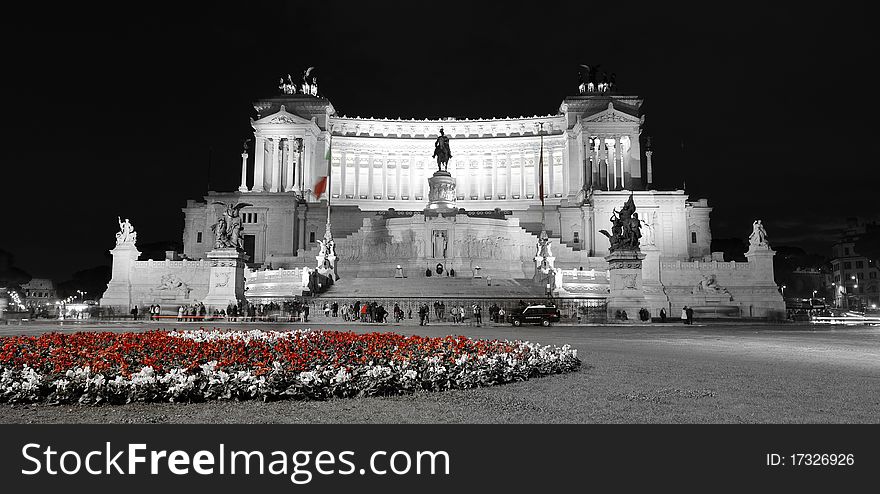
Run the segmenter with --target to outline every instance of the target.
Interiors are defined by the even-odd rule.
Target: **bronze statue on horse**
[[[449,159],[452,157],[449,145],[449,137],[445,135],[442,126],[440,129],[440,133],[435,142],[435,147],[434,154],[431,156],[437,158],[438,171],[446,171]]]

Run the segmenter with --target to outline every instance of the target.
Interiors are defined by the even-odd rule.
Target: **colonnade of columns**
[[[587,185],[597,189],[608,190],[633,188],[632,178],[641,176],[638,135],[600,135],[589,137],[589,143],[587,147]],[[651,178],[651,171],[649,166],[649,183]]]
[[[334,148],[334,156],[331,165],[331,195],[345,199],[424,200],[427,196],[427,180],[436,170],[436,163],[429,158],[397,154],[358,153]],[[451,160],[448,169],[456,180],[459,200],[533,199],[538,195],[540,150],[536,146],[534,150],[518,153],[498,152],[473,155],[462,153]],[[566,192],[563,151],[561,147],[544,147],[544,193],[549,197]]]
[[[254,160],[254,178],[251,192],[278,192],[301,191],[310,184],[303,184],[303,178],[307,176],[312,165],[311,161],[313,143],[308,139],[291,136],[257,136]],[[243,153],[241,185],[239,191],[248,191],[246,181],[246,164],[247,154]]]

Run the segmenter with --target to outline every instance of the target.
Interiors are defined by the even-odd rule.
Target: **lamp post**
[[[853,282],[853,287],[852,294],[855,295],[856,291],[856,290],[858,287],[858,280],[856,276],[857,275],[851,275],[850,277]],[[849,305],[846,306],[849,308]]]

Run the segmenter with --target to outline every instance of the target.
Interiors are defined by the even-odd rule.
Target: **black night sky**
[[[826,255],[834,230],[848,216],[878,217],[878,171],[873,152],[876,98],[872,77],[877,34],[866,12],[834,1],[817,10],[777,8],[770,1],[751,5],[721,2],[730,7],[672,7],[663,2],[646,10],[630,2],[358,2],[242,2],[229,10],[213,6],[106,10],[78,5],[61,9],[38,3],[28,10],[5,11],[3,23],[4,153],[1,180],[5,213],[0,248],[15,255],[15,265],[34,276],[65,280],[75,271],[109,263],[119,216],[132,218],[140,243],[181,240],[185,200],[201,198],[207,190],[234,190],[239,183],[241,139],[250,136],[251,101],[277,93],[278,77],[315,65],[320,88],[341,115],[382,117],[498,117],[556,113],[564,96],[577,93],[577,64],[602,64],[601,70],[616,73],[619,89],[644,96],[658,190],[685,186],[692,199],[709,198],[714,238],[748,237],[753,219],[763,218],[772,245],[795,245]]]

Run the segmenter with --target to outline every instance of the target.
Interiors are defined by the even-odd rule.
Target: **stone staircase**
[[[550,239],[554,241],[553,243],[554,249],[558,246],[564,245],[573,251],[578,252],[576,249],[579,245],[572,242],[562,242],[560,232],[555,232],[551,229],[548,229],[547,232]],[[520,225],[524,230],[538,238],[543,226],[541,223],[527,222],[521,222]]]
[[[419,298],[441,299],[448,298],[500,299],[531,298],[542,293],[542,285],[532,280],[491,279],[491,284],[484,278],[473,278],[437,276],[429,277],[417,276],[413,278],[354,278],[341,280],[319,296],[323,298],[372,300],[376,299]]]
[[[360,244],[372,235],[385,235],[385,227],[383,218],[375,218],[364,218],[363,223],[360,228],[355,231],[334,232],[337,253],[350,252],[351,246]],[[550,236],[552,242],[552,251],[556,259],[556,265],[565,269],[592,268],[590,260],[583,251],[574,250],[571,246],[560,242],[558,236]],[[285,268],[290,269],[307,267],[314,268],[320,247],[316,246],[304,251],[298,256],[286,259]],[[536,246],[540,232],[540,224],[529,224],[524,226],[520,225],[518,231],[523,245]],[[357,278],[359,270],[357,265],[342,259],[337,272],[344,281],[340,280],[339,285],[347,285],[349,281]],[[470,276],[470,273],[460,273],[460,276]],[[406,275],[414,275],[410,268]],[[531,264],[530,257],[524,264]],[[389,268],[389,275],[393,272],[393,268]],[[366,277],[368,281],[376,278]],[[460,278],[454,280],[458,282]]]

